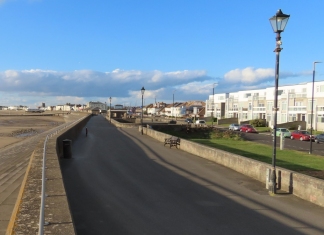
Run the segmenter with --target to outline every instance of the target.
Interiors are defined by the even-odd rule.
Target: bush
[[[237,140],[243,140],[242,135],[242,133],[240,132],[238,132],[230,130],[223,131],[219,129],[215,129],[211,134],[211,138],[215,138],[215,139],[219,138],[223,138]]]
[[[266,120],[264,119],[253,119],[255,120],[251,120],[250,123],[252,125],[255,127],[266,127]]]
[[[298,126],[296,125],[292,125],[287,129],[292,130],[297,130],[298,128]]]

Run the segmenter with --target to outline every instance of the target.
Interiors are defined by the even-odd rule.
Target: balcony
[[[238,112],[238,108],[229,108],[228,111],[231,112]]]
[[[265,114],[266,108],[264,107],[253,107],[253,112],[264,112]]]
[[[289,106],[288,109],[289,112],[306,112],[307,111],[307,107],[305,106]]]

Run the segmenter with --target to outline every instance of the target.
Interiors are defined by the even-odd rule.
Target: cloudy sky
[[[89,101],[109,102],[109,97],[112,97],[112,104],[138,106],[142,103],[140,89],[144,86],[146,90],[144,96],[145,104],[160,101],[171,103],[174,95],[175,101],[198,100],[206,100],[212,93],[213,83],[217,83],[214,93],[221,93],[274,86],[275,48],[275,35],[268,20],[280,9],[291,16],[285,30],[282,34],[283,49],[280,55],[280,78],[279,85],[295,84],[312,81],[313,61],[324,61],[324,51],[323,14],[324,0],[298,1],[266,0],[229,1],[207,0],[192,1],[184,0],[108,0],[77,1],[73,0],[0,0],[0,105],[18,105],[37,106],[44,102],[48,105],[71,103],[85,104]],[[324,64],[316,64],[316,80],[324,80]]]

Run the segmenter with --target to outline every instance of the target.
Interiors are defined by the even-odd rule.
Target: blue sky
[[[109,97],[112,96],[112,104],[138,106],[142,103],[140,89],[144,86],[146,90],[144,96],[145,104],[157,101],[171,103],[174,92],[175,101],[200,100],[205,101],[212,92],[212,83],[218,83],[214,93],[234,92],[239,90],[256,89],[274,86],[275,48],[275,35],[268,20],[280,9],[290,16],[286,29],[281,35],[284,48],[280,54],[280,76],[279,85],[295,84],[312,81],[313,61],[324,61],[324,35],[323,31],[324,13],[324,0],[301,1],[269,0],[260,1],[254,0],[241,1],[201,0],[197,1],[173,0],[94,0],[90,1],[62,0],[0,0],[0,105],[19,105],[36,106],[44,102],[49,106],[68,102],[84,104],[89,101],[109,102]],[[316,64],[316,80],[324,80],[324,64]]]

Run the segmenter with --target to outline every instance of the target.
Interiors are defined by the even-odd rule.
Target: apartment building
[[[244,121],[256,119],[266,119],[270,127],[273,126],[273,117],[274,99],[275,87],[269,87],[264,89],[239,91],[237,92],[209,95],[209,98],[206,102],[206,110],[205,117],[209,117],[213,116],[219,118],[228,118],[237,117],[239,121]],[[300,84],[283,86],[278,86],[278,101],[277,124],[295,121],[306,121],[308,129],[311,125],[312,101],[312,82],[309,82]],[[316,130],[324,130],[324,81],[319,81],[314,83],[313,117],[313,128]]]

